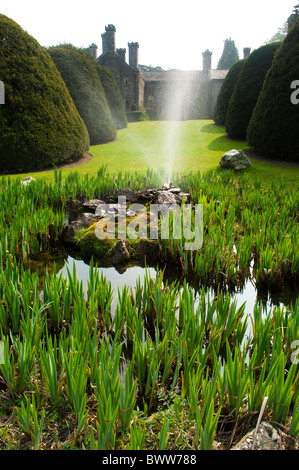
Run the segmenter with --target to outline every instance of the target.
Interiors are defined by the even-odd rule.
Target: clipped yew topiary
[[[48,50],[60,73],[88,130],[91,145],[106,143],[115,140],[117,132],[116,126],[112,118],[104,90],[97,72],[95,68],[95,59],[86,50],[77,48],[71,45],[65,44],[49,48]]]
[[[296,22],[289,31],[276,55],[275,56],[271,67],[264,82],[263,87],[248,127],[247,136],[247,140],[250,146],[260,155],[276,159],[291,160],[299,162],[299,111],[298,94],[298,84],[296,89],[291,88],[291,84],[295,81],[299,80],[299,17]],[[291,97],[294,93],[296,99],[291,101]]]
[[[5,173],[24,172],[46,168],[66,162],[75,160],[82,156],[89,147],[89,138],[87,130],[59,73],[49,54],[38,42],[11,19],[0,13],[0,79],[5,85],[5,104],[0,105],[0,172]]]
[[[111,113],[112,118],[116,125],[117,129],[122,129],[127,127],[127,119],[123,101],[116,81],[111,71],[107,68],[96,64],[95,66],[96,70],[99,75],[107,100]]]
[[[252,52],[246,60],[242,68],[229,103],[225,123],[226,131],[230,138],[245,139],[247,128],[264,82],[265,77],[272,63],[275,54],[281,43],[277,42],[268,44],[260,47]]]
[[[214,113],[214,117],[213,117],[215,124],[225,126],[225,120],[229,102],[240,74],[241,70],[246,59],[242,59],[235,62],[235,63],[228,72],[224,80],[219,93],[216,103]]]

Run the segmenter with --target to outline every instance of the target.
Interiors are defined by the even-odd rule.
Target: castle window
[[[129,80],[126,76],[126,78],[124,78],[124,85],[127,86],[129,82]]]

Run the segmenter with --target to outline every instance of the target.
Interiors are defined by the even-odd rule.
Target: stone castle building
[[[145,109],[152,119],[212,119],[217,97],[228,70],[212,70],[211,65],[212,53],[206,49],[202,54],[202,70],[194,71],[182,71],[178,70],[162,71],[143,71],[139,66],[139,42],[128,43],[128,61],[126,60],[126,48],[116,48],[116,29],[114,25],[109,24],[102,35],[102,54],[98,57],[98,47],[93,43],[88,49],[95,57],[99,64],[110,69],[115,78],[124,101],[125,110],[129,112],[133,109]],[[250,54],[250,48],[244,48],[244,57]]]

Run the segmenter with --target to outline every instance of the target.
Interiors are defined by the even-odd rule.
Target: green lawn
[[[169,165],[168,160],[172,160],[172,170],[177,173],[187,174],[192,171],[220,168],[219,163],[221,156],[230,149],[244,149],[248,148],[247,142],[228,139],[222,126],[216,126],[212,120],[175,122],[163,121],[149,121],[129,124],[127,128],[118,131],[117,140],[108,144],[92,146],[89,151],[93,156],[92,160],[83,165],[62,170],[63,177],[77,169],[82,174],[95,174],[100,166],[107,164],[110,172],[126,171],[134,171],[143,172],[148,168],[159,169],[163,167],[168,174]],[[248,171],[254,176],[258,173],[265,184],[278,177],[282,177],[288,182],[299,176],[299,167],[275,164],[251,159],[252,166]],[[28,173],[36,178],[45,178],[49,180],[53,179],[53,170],[48,172]]]

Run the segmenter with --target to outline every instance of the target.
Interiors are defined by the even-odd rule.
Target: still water
[[[236,301],[238,309],[246,302],[245,312],[249,313],[253,312],[254,306],[257,301],[262,302],[264,311],[267,312],[275,306],[287,306],[295,302],[299,295],[299,286],[289,286],[280,292],[276,291],[271,294],[268,292],[259,293],[253,281],[249,279],[244,286],[239,292],[231,292],[232,301]],[[157,270],[152,267],[130,266],[122,271],[118,270],[114,267],[98,267],[99,275],[103,274],[110,283],[114,293],[112,305],[112,311],[114,311],[118,297],[118,290],[121,291],[125,285],[130,288],[134,288],[139,277],[142,286],[146,270],[148,270],[151,277],[155,278]],[[84,291],[87,292],[87,282],[89,278],[89,264],[81,259],[75,258],[69,255],[66,260],[64,265],[57,274],[61,274],[67,278],[67,265],[71,273],[75,264],[75,267],[78,279],[82,282]],[[212,299],[214,295],[213,289],[207,289],[206,293]],[[196,293],[195,295],[195,305],[196,303]],[[170,283],[172,279],[167,281]]]

